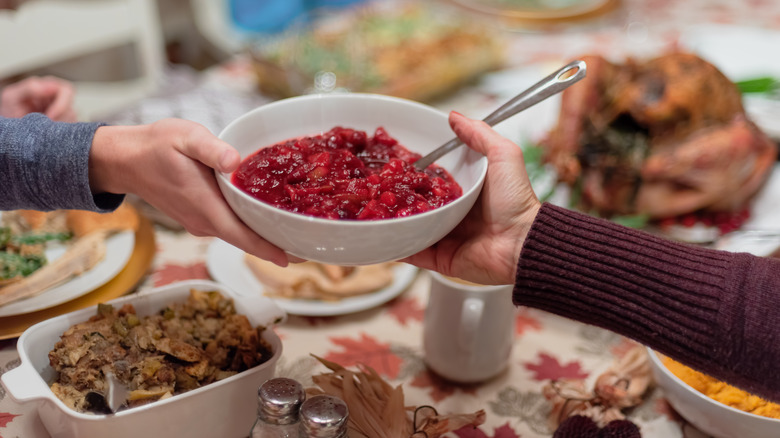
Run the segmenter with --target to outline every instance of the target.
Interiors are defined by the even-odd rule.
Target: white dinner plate
[[[135,233],[131,231],[125,231],[110,236],[106,242],[106,253],[104,258],[91,269],[84,273],[49,289],[37,295],[9,303],[0,307],[0,317],[6,317],[38,311],[64,303],[90,292],[106,283],[113,278],[125,267],[133,252],[135,244]],[[65,246],[55,245],[45,251],[50,263],[65,253]]]
[[[780,163],[778,163],[762,189],[758,192],[751,205],[751,216],[741,229],[724,235],[714,244],[714,248],[734,252],[746,252],[759,256],[769,256],[780,247],[780,201]]]
[[[522,0],[452,0],[452,2],[469,10],[481,12],[493,16],[508,18],[546,20],[558,19],[562,20],[575,18],[605,10],[614,1],[610,0],[538,0],[534,1]]]
[[[398,263],[393,268],[393,280],[390,285],[375,292],[335,301],[274,298],[277,304],[289,314],[308,316],[332,316],[353,313],[376,307],[385,303],[402,293],[413,281],[417,272],[417,267],[403,263]],[[237,248],[219,239],[214,239],[208,248],[207,257],[207,269],[213,279],[237,291],[248,290],[255,290],[262,294],[264,288],[262,283],[257,279],[244,262],[244,252]]]
[[[724,236],[716,242],[715,247],[717,249],[733,252],[745,252],[762,257],[766,257],[771,255],[780,248],[780,230],[743,230],[730,233]]]
[[[692,26],[680,35],[680,46],[692,51],[713,64],[732,81],[739,81],[764,77],[772,77],[780,80],[780,56],[777,56],[780,45],[780,31],[755,27],[747,27],[731,25],[718,25],[713,24]],[[780,140],[780,96],[769,97],[758,94],[746,94],[742,99],[749,117],[769,135]]]

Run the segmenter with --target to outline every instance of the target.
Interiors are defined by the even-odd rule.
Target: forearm
[[[96,211],[104,211],[112,209],[118,205],[116,198],[107,199],[93,196],[89,183],[88,164],[93,135],[100,124],[94,123],[56,123],[41,114],[31,114],[22,118],[0,118],[0,186],[3,190],[0,200],[0,210],[25,209],[50,210],[59,209],[80,209]]]
[[[140,161],[135,154],[142,153],[142,145],[152,144],[155,140],[148,135],[149,128],[147,124],[136,126],[102,126],[95,133],[89,160],[89,178],[92,191],[96,193],[128,193],[132,185],[129,181],[138,180],[136,164]]]
[[[545,205],[534,223],[523,248],[518,266],[514,300],[516,304],[534,307],[625,335],[713,376],[774,400],[780,400],[780,379],[774,365],[780,358],[780,342],[778,338],[780,315],[776,291],[780,289],[780,262],[747,255],[716,251],[674,242],[554,206]]]

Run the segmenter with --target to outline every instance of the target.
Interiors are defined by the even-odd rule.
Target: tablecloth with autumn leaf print
[[[380,307],[353,314],[333,317],[304,317],[291,315],[286,323],[275,328],[284,343],[284,353],[277,366],[277,374],[297,379],[307,386],[312,386],[311,375],[328,372],[311,354],[351,368],[360,362],[370,366],[392,385],[403,385],[407,405],[432,405],[441,413],[464,413],[485,409],[486,423],[476,429],[465,428],[449,435],[460,438],[539,438],[552,436],[546,422],[550,407],[540,390],[550,379],[571,378],[591,379],[598,375],[632,345],[629,341],[612,333],[535,310],[522,308],[516,310],[514,346],[507,370],[494,379],[478,385],[455,385],[442,380],[427,370],[422,357],[422,322],[428,294],[429,274],[422,270],[409,288],[393,300]],[[137,292],[187,279],[209,279],[205,256],[210,239],[159,229],[157,233],[158,252],[151,271]],[[629,418],[641,427],[644,438],[671,437],[699,438],[703,436],[678,418],[656,391],[652,391],[644,403],[629,414]],[[49,438],[36,413],[29,405],[18,405],[0,388],[0,438]],[[19,364],[14,341],[3,341],[0,345],[0,370],[5,371]]]
[[[428,276],[423,271],[407,291],[381,307],[346,316],[327,318],[306,318],[293,316],[277,330],[284,343],[284,354],[278,365],[278,373],[311,384],[311,376],[326,370],[312,357],[312,353],[350,368],[360,362],[375,368],[392,385],[402,384],[408,405],[434,405],[442,413],[486,411],[486,422],[480,428],[458,430],[450,435],[461,438],[536,438],[552,436],[545,420],[550,409],[540,391],[549,379],[568,378],[593,379],[629,348],[630,343],[617,335],[534,310],[517,309],[516,338],[508,370],[496,378],[477,386],[454,386],[428,373],[422,359],[421,338],[422,320],[427,298]],[[726,25],[755,30],[780,30],[780,3],[775,0],[621,0],[619,9],[594,21],[571,26],[537,30],[533,33],[509,32],[508,69],[489,76],[451,98],[433,104],[444,111],[455,109],[470,117],[483,117],[496,106],[569,60],[586,53],[603,54],[610,58],[653,55],[683,46],[681,36],[694,25]],[[200,75],[178,68],[169,74],[172,83],[166,83],[163,92],[104,120],[116,124],[148,123],[166,117],[182,117],[199,122],[217,134],[234,117],[271,100],[257,94],[250,62],[240,56]],[[205,262],[209,238],[201,238],[159,227],[156,232],[157,252],[152,268],[139,289],[164,285],[180,280],[209,278]],[[629,413],[629,419],[641,426],[643,438],[700,438],[704,436],[674,414],[658,391],[652,391],[641,405]],[[32,405],[17,405],[0,385],[0,438],[49,438]],[[532,138],[552,122],[544,113],[544,103],[497,127],[501,133],[518,142],[522,131]],[[20,364],[14,340],[0,341],[0,374]],[[756,60],[767,61],[765,54],[757,53]]]

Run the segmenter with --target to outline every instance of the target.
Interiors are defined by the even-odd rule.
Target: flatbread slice
[[[343,267],[318,263],[309,261],[301,263],[291,264],[283,268],[249,254],[245,254],[245,262],[248,268],[265,287],[265,295],[298,299],[327,300],[337,300],[352,296],[362,295],[376,291],[391,284],[393,280],[392,263],[386,263],[353,267]]]

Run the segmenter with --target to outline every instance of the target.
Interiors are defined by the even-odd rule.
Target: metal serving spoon
[[[89,391],[85,397],[92,411],[103,414],[113,414],[126,407],[127,397],[129,393],[129,389],[110,371],[105,372],[107,387],[104,393],[93,391]]]
[[[483,119],[488,125],[492,126],[562,91],[582,79],[586,76],[586,65],[584,61],[576,60],[556,71],[519,94]],[[416,161],[413,166],[418,170],[422,171],[442,156],[462,145],[460,139],[456,137]]]
[[[126,405],[128,396],[130,391],[124,383],[111,372],[106,373],[106,377],[108,384],[108,390],[106,396],[107,405],[114,413],[120,410],[124,406]]]

